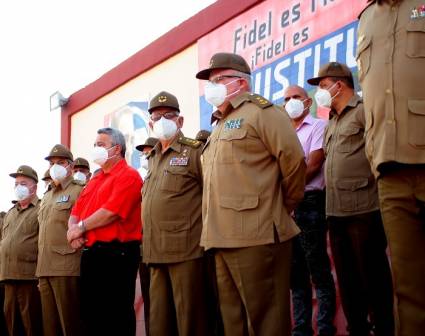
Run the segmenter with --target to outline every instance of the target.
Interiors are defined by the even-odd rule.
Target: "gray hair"
[[[245,79],[248,85],[249,89],[251,89],[251,75],[248,74],[240,71],[235,70],[234,72],[234,76],[235,75],[244,79]]]
[[[122,146],[121,147],[121,151],[120,153],[122,157],[125,157],[126,149],[126,143],[125,138],[121,131],[118,131],[120,130],[114,128],[106,127],[107,128],[102,128],[97,131],[97,134],[105,134],[110,136],[111,138],[112,144],[113,146],[118,145]]]

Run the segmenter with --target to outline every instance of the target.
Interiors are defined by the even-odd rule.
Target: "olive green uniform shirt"
[[[145,179],[142,191],[143,246],[143,263],[168,263],[185,261],[197,258],[203,255],[203,250],[199,245],[202,226],[201,206],[202,202],[202,173],[200,161],[201,148],[202,142],[184,137],[181,131],[165,153],[161,153],[161,144],[159,143],[153,148],[149,155],[149,171]]]
[[[275,243],[275,231],[280,241],[286,241],[298,234],[299,230],[290,215],[304,194],[306,164],[302,147],[286,113],[280,108],[258,95],[249,93],[243,93],[231,100],[229,107],[223,114],[216,110],[214,114],[218,122],[205,146],[202,158],[204,178],[203,203],[203,226],[201,245],[207,248],[236,248]]]
[[[365,154],[365,142],[364,138],[365,120],[362,99],[355,93],[339,116],[335,111],[330,111],[330,118],[329,123],[325,131],[324,142],[324,149],[326,157],[325,164],[326,196],[326,214],[329,216],[348,216],[370,212],[379,209],[377,186],[368,161]]]
[[[38,277],[47,276],[79,276],[81,251],[73,249],[67,241],[68,222],[71,210],[83,187],[83,184],[69,176],[57,186],[52,182],[49,187],[42,200],[38,217],[40,227],[39,231],[38,258],[36,274]]]
[[[0,245],[0,280],[36,280],[35,274],[37,258],[39,226],[38,219],[38,213],[40,205],[40,201],[36,195],[27,208],[22,209],[17,202],[8,212],[4,219],[2,230],[2,239]]]
[[[386,162],[396,162],[410,164],[425,164],[425,15],[420,15],[419,7],[425,4],[425,0],[405,0],[400,3],[392,6],[385,2],[379,5],[374,1],[361,13],[358,31],[357,60],[359,72],[359,79],[363,92],[364,105],[366,117],[366,152],[376,176],[378,176],[379,165]]]

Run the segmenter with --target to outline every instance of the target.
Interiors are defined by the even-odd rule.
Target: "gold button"
[[[386,92],[388,94],[392,93],[391,92],[391,90],[390,89],[386,89],[385,93]]]

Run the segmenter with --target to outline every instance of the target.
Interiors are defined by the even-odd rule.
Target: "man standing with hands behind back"
[[[204,187],[202,205],[203,225],[201,244],[206,249],[215,249],[216,272],[220,306],[226,335],[290,335],[290,316],[289,287],[292,239],[300,232],[290,215],[303,196],[305,181],[305,164],[303,151],[288,117],[284,111],[259,95],[251,93],[250,67],[240,55],[229,53],[218,53],[212,56],[209,67],[199,72],[195,77],[208,81],[205,87],[205,99],[217,108],[212,117],[212,122],[218,122],[204,148],[203,158]]]

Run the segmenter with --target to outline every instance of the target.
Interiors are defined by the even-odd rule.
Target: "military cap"
[[[46,159],[44,160],[48,160],[53,157],[60,157],[68,159],[72,161],[73,161],[73,155],[69,149],[65,146],[61,144],[56,144],[51,150],[48,156],[44,158]]]
[[[156,145],[159,140],[158,139],[153,137],[150,137],[146,139],[145,143],[140,145],[136,146],[136,149],[140,151],[143,151],[145,147],[152,147],[152,148]]]
[[[90,170],[90,166],[88,161],[86,159],[79,157],[74,160],[74,167],[82,167],[86,168]]]
[[[15,178],[18,176],[24,176],[28,177],[32,179],[37,183],[38,183],[38,177],[37,173],[34,169],[29,166],[25,165],[21,165],[17,170],[16,173],[12,173],[8,175],[14,178]]]
[[[148,108],[149,113],[152,113],[155,108],[162,107],[169,107],[174,109],[180,112],[179,108],[179,104],[177,99],[174,95],[170,93],[165,91],[161,91],[161,92],[154,96],[150,101],[149,106],[149,110]]]
[[[353,86],[353,79],[352,74],[349,68],[344,64],[336,62],[331,62],[322,66],[319,70],[318,76],[308,79],[307,81],[309,84],[317,86],[322,79],[328,77],[339,77],[348,79],[351,83]]]
[[[51,170],[47,169],[44,174],[43,178],[41,180],[45,181],[49,179],[52,179],[50,175],[50,171]]]
[[[204,143],[206,142],[211,133],[210,131],[204,130],[200,130],[196,135],[195,139],[199,141],[202,141]]]
[[[217,53],[212,56],[210,63],[208,68],[200,71],[196,74],[196,78],[201,79],[208,80],[210,75],[211,71],[215,69],[231,69],[245,73],[249,75],[251,74],[251,70],[244,58],[237,54],[231,53],[226,53],[220,52],[222,53]]]

